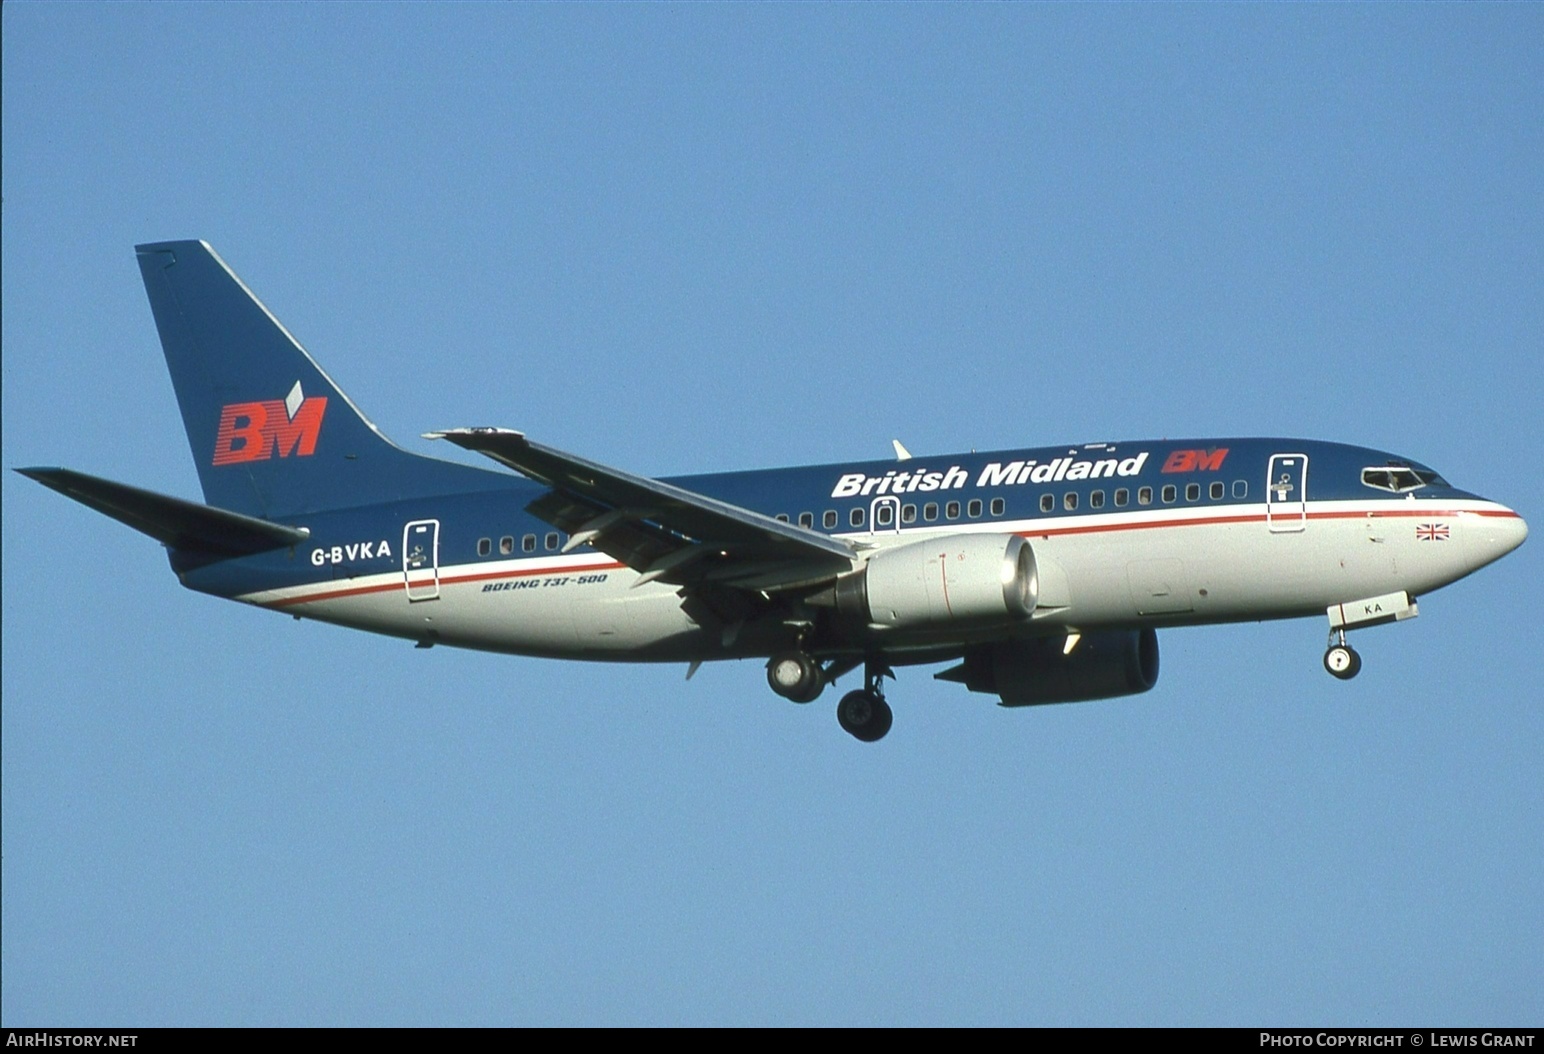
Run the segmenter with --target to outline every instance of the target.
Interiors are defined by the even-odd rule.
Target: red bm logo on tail
[[[314,453],[327,403],[326,396],[305,397],[298,380],[285,399],[228,404],[222,408],[213,458],[215,466],[271,459],[276,452],[279,457],[310,456]]]

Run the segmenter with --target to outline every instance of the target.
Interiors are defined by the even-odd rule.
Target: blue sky
[[[656,475],[886,456],[893,436],[919,454],[1140,437],[1297,434],[1398,450],[1538,521],[1544,247],[1544,9],[1537,5],[115,5],[19,3],[3,8],[3,466],[63,465],[191,498],[199,491],[133,257],[136,241],[206,238],[384,431],[413,450],[431,428],[497,423],[633,471]],[[1536,1024],[1544,1010],[1544,717],[1537,688],[1539,543],[1422,602],[1420,619],[1358,635],[1366,669],[1347,685],[1324,675],[1320,620],[1165,632],[1160,684],[1138,698],[1011,712],[914,669],[891,690],[896,729],[875,748],[841,734],[827,705],[778,700],[753,662],[703,668],[592,666],[434,650],[288,619],[181,591],[155,544],[8,471],[3,486],[3,751],[0,1016],[6,1024],[634,1024]]]

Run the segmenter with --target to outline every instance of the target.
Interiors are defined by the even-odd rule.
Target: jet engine
[[[843,619],[859,625],[909,630],[939,629],[997,623],[1012,624],[1028,619],[1037,604],[1039,584],[1033,550],[1023,538],[1012,534],[958,534],[876,552],[863,568],[839,579],[829,597]]]
[[[1159,671],[1159,654],[1156,633],[1149,629],[1084,634],[1068,653],[1062,636],[1006,641],[966,652],[964,663],[935,676],[939,679],[961,682],[971,691],[998,694],[1004,707],[1086,701],[1145,692],[1155,685]]]

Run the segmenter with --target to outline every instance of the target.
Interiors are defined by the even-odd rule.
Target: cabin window
[[[1222,500],[1225,496],[1225,486],[1222,482],[1218,481],[1210,484],[1209,492],[1211,500]]]
[[[959,518],[961,509],[959,501],[952,501],[947,503],[945,510],[945,515],[947,519],[953,520]]]
[[[826,510],[823,514],[822,522],[825,529],[835,529],[838,525],[838,513],[834,510]]]
[[[1149,486],[1145,486],[1138,489],[1138,504],[1144,506],[1152,504],[1153,498],[1153,489]]]
[[[545,537],[544,543],[547,550],[556,550],[559,546],[559,534],[556,532],[548,532]]]
[[[780,513],[775,516],[776,520],[783,523],[788,523],[791,521],[787,513]]]
[[[1190,483],[1186,485],[1185,495],[1187,501],[1195,501],[1199,500],[1200,494],[1200,485],[1197,483]]]
[[[511,536],[505,536],[500,538],[499,543],[499,550],[502,555],[511,555],[514,551],[514,538]]]
[[[993,498],[990,504],[990,510],[992,515],[996,517],[1004,516],[1005,510],[1005,500],[1001,498]]]
[[[1101,490],[1094,490],[1090,496],[1090,509],[1098,509],[1103,507],[1105,503],[1105,493]]]
[[[1174,502],[1177,498],[1177,486],[1172,485],[1166,485],[1162,488],[1161,495],[1162,502],[1166,504]]]
[[[851,510],[849,518],[850,525],[854,527],[861,527],[865,521],[865,510],[860,507]]]
[[[800,512],[798,519],[798,525],[804,528],[813,528],[814,519],[812,512]]]
[[[981,516],[983,507],[981,500],[974,499],[969,502],[967,507],[968,515],[972,518],[978,518]]]
[[[480,538],[477,543],[477,552],[479,556],[483,557],[490,556],[492,549],[491,538]]]
[[[911,524],[915,522],[917,514],[917,507],[913,504],[907,504],[902,506],[901,517],[903,523]]]
[[[1246,481],[1242,480],[1235,480],[1232,487],[1233,497],[1236,499],[1242,499],[1247,497],[1248,493],[1248,486]]]
[[[1075,511],[1078,507],[1078,496],[1076,492],[1068,492],[1064,495],[1063,502],[1064,508],[1068,511]]]
[[[930,502],[923,505],[923,517],[925,521],[931,522],[937,520],[939,513],[939,507],[937,503]]]
[[[522,541],[522,550],[527,553],[535,552],[537,547],[537,537],[533,534],[528,534],[523,536]]]
[[[1040,504],[1040,509],[1042,513],[1049,513],[1055,510],[1055,496],[1049,492],[1041,495]]]
[[[1118,507],[1124,507],[1128,505],[1129,501],[1129,490],[1126,488],[1117,488],[1114,493],[1114,504]]]
[[[888,503],[884,503],[879,505],[875,511],[876,526],[887,527],[892,525],[894,521],[894,506]]]

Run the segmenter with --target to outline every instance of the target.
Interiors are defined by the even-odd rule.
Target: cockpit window
[[[1418,469],[1405,465],[1391,464],[1386,466],[1363,468],[1361,476],[1362,483],[1369,487],[1399,493],[1415,490],[1429,485],[1447,486],[1446,482],[1435,472],[1425,469]]]

